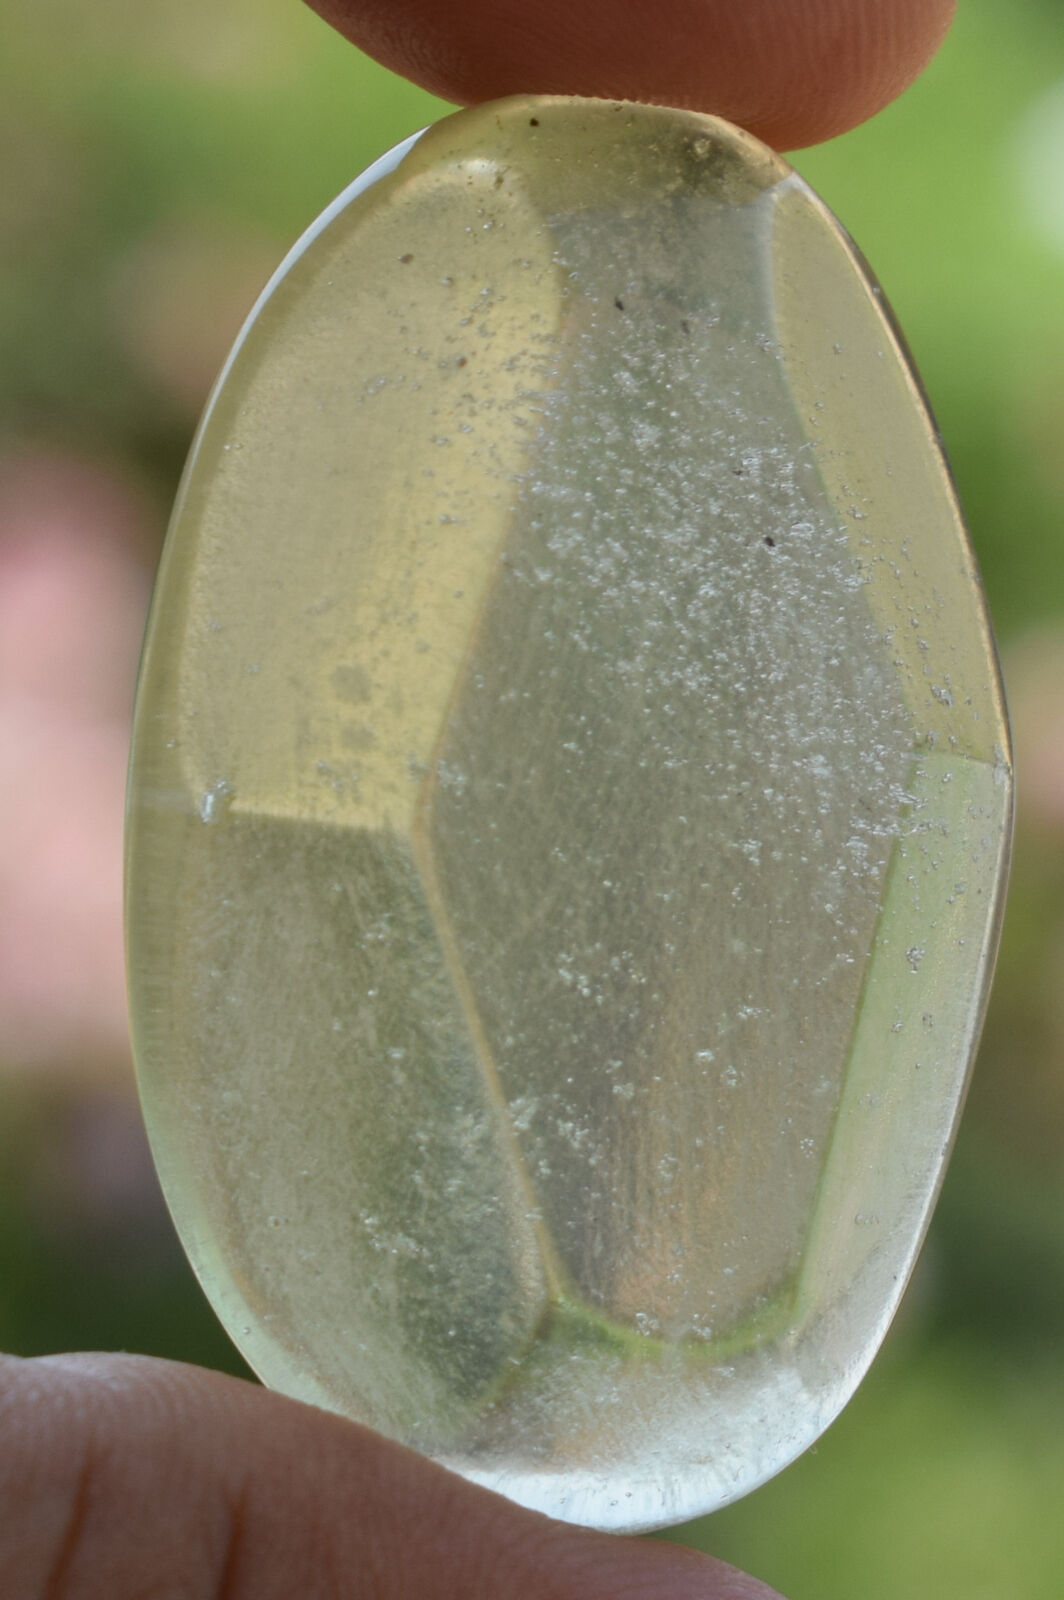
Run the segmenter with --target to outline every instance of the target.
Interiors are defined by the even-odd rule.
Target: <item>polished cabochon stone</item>
[[[188,467],[156,589],[138,698],[129,808],[128,910],[134,1051],[160,1177],[190,1258],[229,1332],[267,1384],[366,1422],[527,1505],[604,1528],[648,1528],[710,1511],[776,1472],[813,1440],[846,1402],[884,1335],[917,1251],[949,1146],[981,1017],[999,920],[1012,810],[1008,735],[981,590],[932,423],[878,291],[833,217],[784,161],[735,128],[698,114],[609,102],[523,97],[460,112],[399,147],[343,194],[293,251],[257,306],[215,390]]]

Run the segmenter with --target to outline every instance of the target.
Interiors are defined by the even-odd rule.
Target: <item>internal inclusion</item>
[[[884,1323],[894,1311],[919,1241],[920,1216],[903,1215],[912,1168],[897,1151],[886,1187],[869,1177],[885,1141],[897,1135],[899,1088],[883,1096],[873,1092],[921,1067],[948,1106],[980,1011],[962,993],[968,935],[976,939],[985,920],[985,898],[993,894],[1004,837],[997,825],[1003,770],[994,764],[924,753],[914,759],[910,774],[911,801],[891,853],[882,905],[865,968],[844,1069],[842,1091],[799,1260],[792,1278],[731,1327],[707,1337],[689,1335],[675,1343],[649,1334],[590,1305],[566,1271],[545,1225],[515,1130],[511,1110],[482,1029],[435,879],[422,811],[412,842],[441,946],[514,1171],[531,1214],[540,1216],[534,1227],[547,1289],[545,1304],[523,1347],[476,1395],[478,1410],[493,1410],[549,1379],[559,1354],[661,1365],[682,1356],[687,1366],[714,1366],[786,1337],[792,1348],[824,1305],[824,1287],[856,1264],[840,1258],[854,1244],[877,1253],[878,1237],[903,1238],[887,1264],[894,1288],[875,1309]],[[940,1038],[915,1042],[923,1061],[912,1059],[916,1016],[925,1025],[937,1020]],[[866,1185],[866,1211],[852,1215],[845,1206],[856,1180]],[[940,809],[945,786],[954,784],[947,818]],[[930,952],[909,942],[922,936],[939,942]],[[927,1136],[935,1144],[944,1130],[934,1124]],[[954,997],[953,1008],[940,1005],[944,993]],[[938,1016],[923,1008],[940,1004]],[[908,1022],[910,1037],[898,1042]]]
[[[785,1324],[844,1069],[844,1057],[915,739],[902,694],[786,387],[765,284],[773,214],[770,196],[740,211],[708,207],[695,250],[690,216],[666,199],[610,224],[618,251],[605,259],[594,214],[553,222],[577,293],[540,436],[428,770],[412,844],[448,970],[536,1226],[550,1307],[579,1306],[617,1330],[642,1317],[644,1349],[692,1328],[706,1348]],[[715,1099],[722,1127],[707,1131],[700,1154],[691,1130]],[[664,1235],[682,1241],[669,1288]],[[626,296],[613,296],[614,259],[626,262]],[[523,1141],[512,1125],[520,1104],[531,1106]],[[565,1123],[571,1150],[545,1127]],[[638,1231],[661,1235],[639,1254]],[[659,1160],[646,1172],[648,1138]],[[721,1230],[708,1248],[701,1229]]]
[[[973,888],[962,923],[977,938],[1001,855],[992,767],[974,785],[989,850],[976,843],[961,803],[973,801],[972,764],[912,751],[919,738],[910,698],[924,687],[904,680],[869,605],[868,579],[822,480],[780,356],[767,286],[776,195],[741,210],[708,213],[700,250],[670,239],[671,211],[611,223],[617,250],[605,259],[594,214],[552,222],[581,303],[575,307],[555,389],[544,398],[544,428],[504,545],[503,566],[482,610],[422,792],[411,843],[447,967],[535,1234],[547,1301],[528,1346],[531,1377],[543,1346],[580,1344],[660,1360],[678,1344],[712,1363],[789,1334],[824,1303],[810,1285],[838,1280],[843,1256],[856,1273],[889,1234],[895,1269],[877,1312],[889,1317],[917,1244],[928,1192],[906,1208],[901,1198],[920,1162],[897,1173],[856,1218],[860,1243],[839,1236],[839,1221],[884,1121],[853,1115],[854,1084],[911,1074],[910,1038],[871,1036],[867,1018],[891,1006],[899,1019],[940,1008],[939,1039],[921,1045],[925,1065],[955,1093],[973,1031],[965,942],[940,931],[958,920],[936,903],[938,882],[966,879]],[[817,988],[840,960],[854,970],[825,1006],[819,1027],[830,1106],[809,1143],[815,1179],[807,1194],[768,1198],[779,1238],[763,1238],[767,1279],[718,1318],[663,1317],[616,1314],[607,1287],[589,1294],[571,1239],[560,1239],[549,1178],[537,1182],[513,1119],[531,1057],[501,1069],[491,1043],[515,1024],[496,992],[494,954],[527,911],[511,884],[533,879],[548,909],[541,938],[563,902],[535,820],[542,803],[588,859],[622,784],[638,795],[650,824],[689,810],[727,765],[723,729],[732,724],[751,770],[796,791],[781,851],[771,852],[774,807],[755,802],[749,822],[752,881],[767,855],[765,922],[792,917],[782,943],[793,971]],[[807,1040],[794,1065],[752,1049],[738,1071],[776,1075],[777,1107],[806,1099],[817,1063]],[[641,827],[615,842],[614,862],[675,887],[683,859],[675,837],[649,856]],[[697,971],[707,912],[688,898],[689,917],[658,918],[651,931],[690,942],[677,959]],[[695,850],[743,847],[742,815],[726,803]],[[816,867],[797,869],[798,894],[783,887],[821,813],[831,813]],[[796,957],[803,938],[815,944],[816,898],[842,900],[819,934],[821,971]],[[617,1210],[619,1233],[639,1226],[638,1207],[625,1209],[606,1178],[601,1206]],[[540,1013],[555,1018],[569,1003],[556,984],[538,993]],[[695,1267],[687,1304],[712,1301],[717,1285]],[[531,988],[534,973],[516,936],[505,954]],[[785,963],[772,1004],[797,1017]],[[960,1019],[941,1015],[942,984],[964,996]],[[596,765],[595,718],[614,745],[612,762]],[[677,1056],[690,1055],[700,1025],[694,1007]],[[626,298],[611,295],[616,259],[627,263]],[[494,868],[497,893],[493,924],[482,925]],[[515,751],[518,707],[525,746],[546,773]],[[929,769],[954,786],[951,797],[924,782]],[[920,860],[921,836],[935,838],[933,868]],[[576,1054],[575,1073],[601,1072],[601,1062]],[[667,629],[665,649],[647,648],[656,621]],[[562,1206],[579,1213],[579,1195],[561,1182]],[[744,1160],[742,1129],[730,1127],[733,1159]],[[518,792],[509,821],[493,795]],[[921,980],[910,953],[930,946]],[[638,767],[681,776],[648,781]],[[714,1227],[712,1208],[687,1225]],[[595,900],[578,873],[575,896]],[[550,640],[531,662],[529,640]],[[595,826],[581,829],[581,798]],[[685,394],[680,423],[670,396]],[[808,926],[794,914],[808,899]],[[796,1069],[797,1089],[779,1086]],[[670,1109],[682,1123],[683,1096]]]
[[[511,1355],[504,1370],[476,1397],[480,1405],[502,1405],[510,1391],[524,1388],[549,1375],[557,1351],[658,1362],[673,1346],[593,1307],[583,1296],[564,1265],[543,1218],[543,1210],[519,1144],[510,1103],[505,1093],[451,929],[428,842],[426,812],[431,796],[431,783],[426,783],[424,797],[410,840],[445,965],[471,1041],[486,1094],[496,1118],[508,1162],[532,1224],[546,1291],[544,1306],[520,1356]],[[792,1321],[797,1288],[795,1283],[782,1286],[777,1295],[758,1306],[744,1321],[722,1334],[682,1341],[689,1353],[715,1363],[780,1335]]]

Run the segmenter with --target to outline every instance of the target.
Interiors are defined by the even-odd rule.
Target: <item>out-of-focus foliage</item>
[[[172,479],[208,381],[248,307],[288,245],[335,193],[388,145],[439,114],[441,104],[366,61],[295,0],[190,0],[178,7],[159,0],[2,0],[0,74],[0,427],[96,443]]]
[[[965,0],[953,35],[924,80],[871,124],[797,162],[859,240],[882,280],[919,362],[955,466],[1003,645],[1017,728],[1021,802],[1015,883],[997,984],[968,1114],[923,1264],[891,1341],[856,1401],[814,1452],[747,1501],[680,1533],[759,1573],[795,1600],[983,1600],[1057,1600],[1064,1561],[1059,1506],[1064,1496],[1064,436],[1064,28],[1059,5],[1046,0]],[[36,453],[77,456],[136,486],[160,524],[211,377],[257,292],[299,230],[371,159],[442,108],[363,59],[294,0],[0,0],[0,472]],[[27,1353],[69,1346],[127,1347],[239,1367],[185,1269],[151,1180],[123,1058],[108,1078],[79,1071],[0,1074],[0,1345]]]
[[[999,635],[1005,638],[1038,617],[1058,617],[1064,607],[1064,539],[1059,538],[1064,501],[1064,459],[1058,446],[1064,409],[1064,31],[1059,6],[1034,0],[965,0],[945,48],[926,74],[900,101],[846,138],[802,155],[797,163],[842,218],[874,266],[908,336],[943,430],[979,553]]]

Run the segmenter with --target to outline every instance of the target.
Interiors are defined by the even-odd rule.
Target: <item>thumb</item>
[[[0,1528],[0,1594],[66,1600],[114,1600],[162,1592],[192,1600],[575,1600],[779,1600],[766,1587],[715,1560],[677,1546],[590,1533],[516,1507],[355,1424],[220,1374],[138,1357],[82,1355],[32,1359],[0,1358],[0,1502],[7,1513]]]

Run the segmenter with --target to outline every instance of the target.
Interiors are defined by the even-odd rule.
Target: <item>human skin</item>
[[[665,1543],[623,1539],[558,1524],[479,1489],[351,1423],[220,1374],[146,1358],[92,1355],[19,1360],[0,1357],[0,1595],[15,1600],[352,1600],[659,1600],[774,1600],[772,1591],[717,1561]]]
[[[735,122],[779,150],[793,149],[838,135],[880,110],[918,76],[944,38],[954,11],[954,0],[537,0],[309,0],[324,17],[371,56],[447,100],[468,104],[515,93],[558,93],[640,100],[714,113]]]
[[[500,1499],[352,1423],[217,1373],[129,1356],[63,1356],[27,1361],[0,1357],[0,1595],[26,1600],[474,1600],[772,1600],[771,1590],[723,1564],[678,1546],[600,1535],[558,1524]],[[371,54],[448,99],[467,103],[515,91],[584,93],[666,102],[723,114],[783,149],[842,132],[873,113],[915,78],[947,30],[953,0],[584,0],[542,0],[536,8],[509,0],[316,0],[319,11]]]

